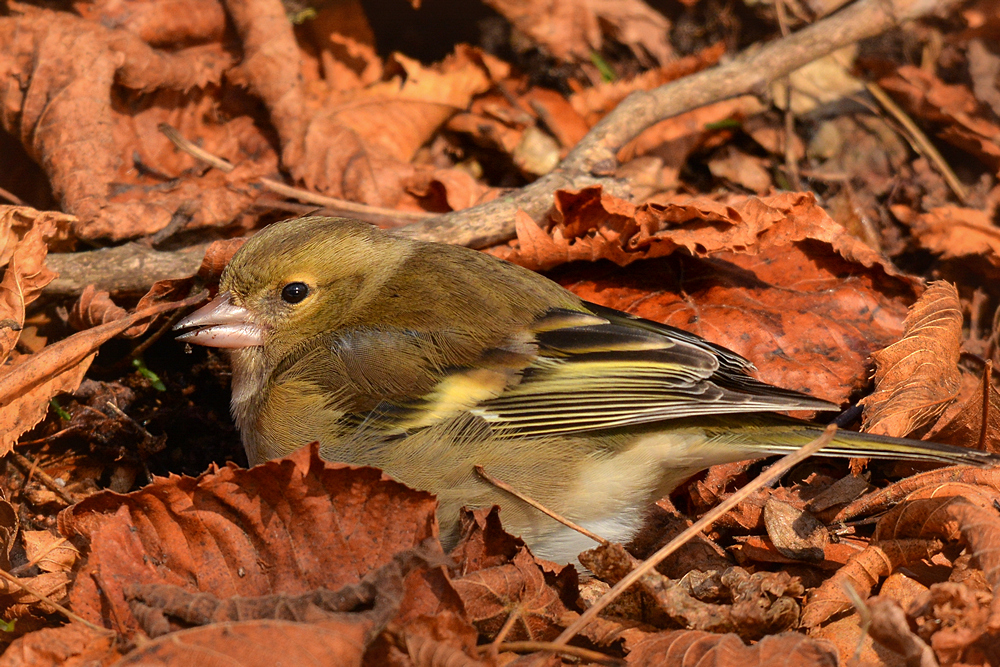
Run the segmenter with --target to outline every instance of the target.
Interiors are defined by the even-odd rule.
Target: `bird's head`
[[[177,339],[209,346],[235,349],[260,346],[269,360],[275,362],[294,348],[325,332],[337,329],[355,317],[358,305],[366,302],[365,295],[379,288],[380,276],[386,275],[406,257],[408,244],[391,238],[366,223],[342,218],[306,217],[272,225],[252,237],[236,254],[223,273],[218,297],[179,322],[174,328],[183,331]]]

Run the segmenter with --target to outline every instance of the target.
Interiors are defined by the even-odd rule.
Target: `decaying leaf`
[[[2,254],[11,254],[0,284],[0,363],[7,359],[17,341],[25,319],[25,309],[28,304],[37,299],[41,291],[57,275],[45,267],[45,259],[47,252],[46,238],[54,234],[54,224],[39,219],[19,241],[16,236],[7,235],[7,247]]]
[[[1000,267],[1000,230],[992,222],[986,212],[979,210],[954,206],[941,206],[922,213],[917,212],[907,207],[901,205],[890,208],[895,216],[909,226],[914,236],[923,247],[946,258],[982,257],[995,267]]]
[[[572,0],[550,0],[546,2],[526,2],[522,0],[487,0],[487,4],[503,15],[518,29],[561,61],[587,61],[591,52],[598,50],[602,44],[602,30],[608,30],[615,39],[633,48],[637,55],[644,57],[648,54],[656,61],[664,64],[672,57],[673,51],[668,39],[670,24],[666,17],[639,0],[602,0],[594,1]]]
[[[125,587],[137,584],[172,584],[225,597],[282,593],[293,594],[321,587],[333,589],[359,581],[365,574],[391,560],[394,554],[436,535],[435,503],[429,494],[413,491],[382,476],[378,470],[323,463],[314,446],[246,471],[229,467],[194,478],[180,477],[161,479],[139,491],[124,496],[107,492],[94,495],[60,514],[60,533],[85,540],[88,546],[87,562],[71,594],[73,610],[98,622],[107,616],[106,605],[112,605],[118,631],[131,634],[138,627],[124,596]]]
[[[470,618],[483,634],[495,637],[507,623],[511,623],[506,639],[513,641],[520,640],[545,641],[555,638],[561,629],[564,616],[573,603],[563,599],[564,584],[561,588],[536,562],[527,549],[521,548],[510,563],[476,571],[454,581],[454,586],[463,600]]]
[[[960,354],[963,317],[957,291],[952,284],[935,281],[911,308],[904,324],[906,330],[902,339],[872,356],[876,364],[875,391],[860,402],[865,408],[863,423],[866,431],[876,434],[902,437],[933,422],[957,396],[961,383],[958,362]]]
[[[868,548],[850,559],[844,567],[810,594],[802,615],[802,626],[809,628],[817,626],[836,614],[851,609],[853,602],[843,587],[848,586],[863,599],[867,597],[876,583],[902,565],[928,557],[941,549],[941,541],[921,539],[895,539],[871,544]]]
[[[771,497],[764,506],[763,516],[768,534],[778,551],[789,558],[815,561],[824,559],[824,550],[830,540],[829,534],[824,525],[808,512]]]
[[[812,639],[797,633],[784,633],[765,637],[759,642],[747,647],[735,634],[718,635],[699,631],[680,630],[651,635],[636,644],[628,656],[628,665],[657,665],[675,659],[684,664],[715,664],[721,667],[735,667],[751,665],[790,664],[829,667],[839,664],[838,653],[832,644],[823,640]]]

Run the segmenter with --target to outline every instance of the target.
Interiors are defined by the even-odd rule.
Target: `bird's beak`
[[[231,304],[231,295],[228,291],[220,294],[212,301],[180,321],[172,328],[183,331],[176,338],[183,341],[207,346],[223,348],[243,348],[263,345],[263,336],[261,328],[253,322],[250,312],[244,308]]]

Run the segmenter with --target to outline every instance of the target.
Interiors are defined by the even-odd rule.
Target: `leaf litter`
[[[169,352],[158,316],[203,298],[249,229],[313,208],[265,191],[262,179],[285,179],[316,194],[371,206],[372,215],[448,212],[502,199],[512,189],[549,174],[628,93],[646,94],[734,55],[732,30],[705,3],[689,2],[692,14],[666,16],[647,3],[489,3],[498,13],[480,25],[500,28],[501,42],[438,39],[438,55],[386,50],[380,20],[359,3],[323,3],[300,15],[272,0],[218,3],[159,0],[142,3],[76,3],[72,13],[17,2],[0,20],[1,127],[35,169],[0,174],[0,195],[19,205],[1,207],[0,419],[7,462],[0,531],[9,579],[0,588],[8,646],[0,664],[164,664],[204,659],[208,647],[243,663],[322,656],[333,664],[487,664],[604,659],[651,665],[706,660],[834,664],[851,659],[861,639],[867,661],[929,665],[995,664],[999,618],[995,471],[870,464],[865,473],[823,460],[804,463],[777,486],[747,499],[583,631],[567,652],[516,656],[554,638],[616,580],[760,469],[754,462],[714,468],[651,510],[644,539],[586,561],[590,574],[539,560],[486,509],[463,516],[463,542],[448,556],[437,543],[433,499],[369,470],[328,464],[308,449],[251,470],[205,462],[240,459],[225,405],[226,364],[205,352]],[[987,36],[997,29],[993,0],[981,0],[944,23],[919,22],[906,48],[900,32],[792,76],[792,136],[782,110],[749,96],[710,103],[636,132],[599,185],[556,188],[546,215],[511,214],[514,238],[487,251],[548,274],[585,298],[696,332],[752,359],[765,380],[844,404],[867,394],[863,424],[882,432],[1000,451],[1000,395],[995,378],[997,282],[997,57]],[[191,242],[212,243],[199,274],[152,277],[147,295],[82,286],[74,303],[61,303],[48,293],[47,253],[75,254],[132,238],[167,252]],[[876,80],[945,158],[926,153],[912,127],[900,119],[836,105],[860,95],[862,79]],[[179,149],[157,129],[164,123],[236,168],[222,171]],[[164,376],[166,393],[132,371],[132,357]],[[734,19],[777,36],[774,18],[747,14]],[[62,620],[52,602],[118,635]],[[896,57],[918,41],[925,49],[920,68]],[[31,209],[42,189],[61,211]],[[218,442],[203,453],[191,452],[196,437]],[[791,187],[790,159],[806,187]],[[955,177],[964,183],[964,197],[948,188]]]

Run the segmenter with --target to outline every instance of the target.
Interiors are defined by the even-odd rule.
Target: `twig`
[[[831,442],[837,431],[837,427],[831,424],[824,431],[822,435],[798,450],[782,458],[760,475],[706,514],[633,570],[600,598],[557,637],[554,643],[558,645],[564,645],[589,623],[597,617],[599,613],[631,586],[692,538],[700,533],[731,509],[758,490],[771,484],[796,465],[816,453]]]
[[[624,660],[603,654],[586,648],[569,645],[563,645],[552,642],[534,641],[518,641],[503,643],[498,646],[499,650],[517,653],[547,652],[558,653],[579,658],[600,664],[616,667],[626,664]],[[481,652],[491,646],[489,645],[478,647]]]
[[[119,295],[124,294],[141,295],[148,291],[151,285],[160,280],[194,275],[201,265],[208,243],[200,244],[176,251],[159,251],[140,243],[131,243],[116,247],[69,253],[49,253],[46,258],[46,266],[60,275],[42,290],[44,295],[54,297],[78,296],[88,284],[94,284],[97,290]]]
[[[965,203],[968,195],[965,187],[940,153],[926,135],[909,116],[903,109],[899,107],[877,83],[867,81],[866,86],[869,92],[879,103],[886,110],[903,126],[914,149],[919,153],[927,157],[939,171],[960,202]]]
[[[8,201],[17,206],[25,206],[26,204],[24,201],[11,192],[3,188],[0,188],[0,198],[6,199]]]
[[[786,105],[784,111],[784,154],[786,170],[792,187],[796,190],[803,190],[797,162],[795,158],[793,146],[794,126],[794,113],[792,109],[792,83],[789,75],[782,78],[786,94],[785,99]],[[782,37],[787,37],[790,31],[787,22],[785,0],[776,0],[775,5],[776,13]]]
[[[755,45],[726,64],[709,69],[646,92],[634,92],[595,125],[554,171],[517,192],[482,205],[446,214],[402,228],[399,232],[421,239],[438,240],[479,248],[505,241],[514,236],[514,214],[520,208],[537,221],[542,219],[551,206],[553,194],[559,189],[574,189],[598,183],[613,192],[623,192],[622,186],[610,177],[617,165],[616,154],[620,147],[654,123],[715,102],[749,93],[763,94],[771,82],[835,50],[931,12],[944,11],[958,4],[958,0],[941,0],[937,3],[914,0],[861,0],[854,4],[789,36],[761,46]]]
[[[981,428],[979,438],[976,449],[983,451],[987,451],[987,438],[989,431],[990,415],[992,404],[991,398],[992,388],[992,359],[986,359],[983,375],[982,386],[983,396],[981,418]]]
[[[64,502],[68,505],[76,504],[76,500],[67,494],[65,490],[49,475],[39,467],[35,466],[32,461],[15,450],[9,452],[13,462],[26,477],[25,484],[30,480],[29,471],[35,474],[40,482],[45,486]]]
[[[403,211],[373,206],[342,199],[329,197],[291,186],[269,178],[260,178],[259,182],[267,189],[283,196],[324,207],[337,214],[348,214],[370,222],[389,223],[395,226],[406,220],[413,221],[436,217],[434,213]],[[178,149],[226,173],[232,172],[236,168],[231,163],[202,149],[182,136],[179,131],[166,123],[160,123],[158,128]]]
[[[62,605],[51,600],[46,596],[29,585],[0,568],[0,577],[38,599],[42,603],[55,609],[65,616],[68,620],[79,622],[90,629],[102,634],[115,634],[114,631],[96,625],[71,611]]]
[[[540,503],[518,491],[505,482],[487,473],[481,465],[477,465],[473,468],[484,480],[521,500],[542,513],[602,545],[607,545],[609,541],[547,508]]]

